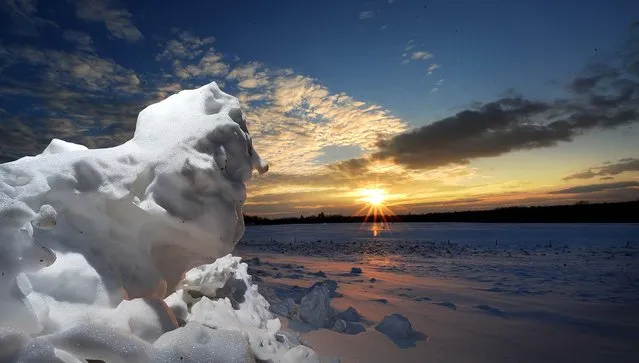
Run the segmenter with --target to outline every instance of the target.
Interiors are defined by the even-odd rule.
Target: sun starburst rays
[[[381,230],[389,229],[388,218],[395,215],[390,208],[384,204],[389,197],[384,189],[372,188],[370,189],[362,189],[357,193],[362,197],[358,200],[364,204],[354,215],[364,215],[363,225],[367,223],[372,223],[371,229],[373,233],[373,236],[377,236]]]

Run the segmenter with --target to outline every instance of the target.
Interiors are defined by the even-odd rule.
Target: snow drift
[[[51,361],[76,362],[93,359],[115,362],[198,361],[279,361],[318,360],[313,351],[297,344],[278,332],[281,323],[268,312],[268,304],[253,285],[245,263],[229,254],[245,230],[241,209],[246,197],[245,183],[255,169],[262,174],[269,168],[254,149],[237,99],[221,91],[214,82],[198,89],[183,91],[145,109],[139,114],[133,139],[117,147],[91,150],[83,146],[54,139],[40,155],[20,159],[0,166],[0,361]],[[197,339],[197,344],[184,344]]]

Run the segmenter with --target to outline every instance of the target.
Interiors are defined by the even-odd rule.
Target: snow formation
[[[314,352],[280,331],[280,323],[269,311],[269,304],[258,292],[244,263],[229,254],[245,230],[241,209],[246,197],[245,183],[254,171],[266,172],[268,168],[254,149],[237,99],[221,91],[214,82],[198,89],[183,91],[145,109],[139,114],[134,137],[122,145],[106,149],[94,149],[54,139],[41,154],[0,165],[0,362],[85,362],[87,358],[110,362],[252,362],[256,360],[278,362],[319,361]]]

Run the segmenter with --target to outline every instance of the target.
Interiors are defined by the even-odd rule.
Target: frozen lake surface
[[[338,223],[334,224],[303,224],[256,226],[247,226],[246,232],[242,240],[247,241],[271,241],[269,240],[304,242],[358,240],[376,240],[381,241],[404,240],[440,242],[449,241],[456,244],[476,246],[485,245],[494,245],[496,240],[500,247],[524,247],[550,243],[572,246],[624,246],[629,241],[639,243],[639,224],[556,224],[542,223],[538,224],[522,223],[391,223],[387,229],[375,224]]]
[[[249,226],[235,253],[248,258],[259,257],[263,262],[250,267],[259,287],[273,303],[296,296],[314,283],[328,279],[336,281],[341,296],[332,300],[331,305],[340,312],[352,306],[370,322],[360,334],[348,335],[327,329],[300,330],[303,335],[323,356],[337,356],[344,362],[518,362],[639,362],[639,309],[639,224],[490,224],[468,223],[396,223],[387,228],[370,224],[334,224]],[[401,313],[410,319],[414,328],[428,338],[414,341],[409,346],[397,345],[374,329],[374,325],[391,313]],[[293,316],[289,327],[299,331],[298,323]],[[361,268],[362,274],[350,274],[352,267]]]

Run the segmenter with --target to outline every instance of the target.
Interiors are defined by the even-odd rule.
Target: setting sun
[[[363,189],[360,193],[362,196],[361,200],[374,206],[379,206],[383,204],[386,199],[386,194],[385,190],[381,189]]]
[[[387,230],[389,229],[387,217],[394,215],[393,213],[385,204],[389,198],[389,196],[386,190],[377,188],[364,188],[366,189],[361,189],[356,192],[359,197],[357,200],[365,205],[355,214],[357,215],[364,214],[364,223],[372,223],[371,231],[373,232],[373,236],[378,236],[380,230]]]

